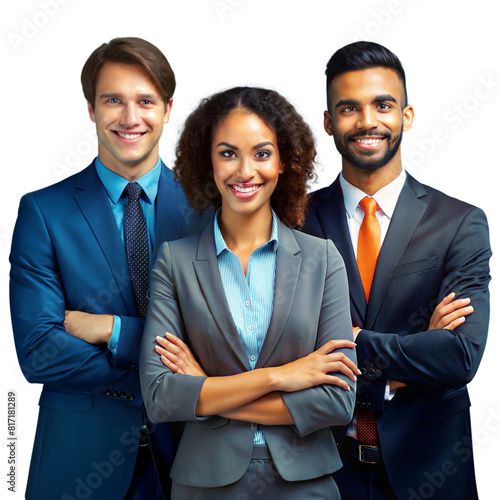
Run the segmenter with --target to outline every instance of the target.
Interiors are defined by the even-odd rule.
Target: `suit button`
[[[370,368],[367,373],[367,378],[372,379],[376,378],[375,377],[375,370],[372,368]]]
[[[132,400],[136,397],[133,394],[129,393],[126,396],[126,397],[128,400]]]
[[[361,375],[364,376],[365,376],[367,372],[366,368],[362,367],[361,369],[360,367]]]
[[[375,372],[375,376],[376,378],[380,378],[382,375],[382,370],[378,369],[376,369]]]
[[[110,394],[111,391],[107,388],[103,390],[103,394],[107,395],[111,395]]]
[[[112,396],[116,397],[118,394],[116,390],[112,390],[110,393]]]

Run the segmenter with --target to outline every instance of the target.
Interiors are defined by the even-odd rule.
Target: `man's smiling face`
[[[325,130],[333,137],[338,150],[342,156],[343,162],[360,169],[376,170],[390,163],[399,151],[403,130],[408,130],[411,126],[411,119],[407,120],[408,109],[413,117],[411,106],[405,106],[405,96],[403,84],[395,70],[381,67],[376,67],[363,70],[351,71],[335,76],[330,84],[330,112],[325,112]]]
[[[125,178],[132,180],[139,178],[153,168],[158,160],[159,140],[163,130],[163,125],[168,122],[172,100],[166,106],[150,77],[141,66],[106,61],[99,72],[96,88],[96,100],[94,106],[88,104],[90,118],[95,122],[99,141],[99,158],[106,167]]]

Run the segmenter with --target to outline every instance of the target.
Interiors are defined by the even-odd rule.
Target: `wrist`
[[[281,372],[280,367],[272,367],[270,368],[263,368],[267,373],[267,386],[271,389],[267,392],[281,391],[283,384],[283,377]]]

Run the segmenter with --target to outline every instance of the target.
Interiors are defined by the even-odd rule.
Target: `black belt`
[[[357,440],[349,437],[346,437],[342,446],[342,451],[360,462],[370,464],[378,464],[383,462],[381,450],[379,446],[364,444]]]

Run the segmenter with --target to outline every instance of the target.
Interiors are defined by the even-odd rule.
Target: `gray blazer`
[[[256,426],[250,423],[213,416],[207,419],[197,419],[195,409],[205,377],[197,377],[173,373],[164,366],[154,348],[156,336],[171,332],[184,340],[209,376],[225,376],[249,370],[248,360],[228,306],[218,267],[212,223],[201,234],[162,245],[151,273],[150,298],[140,357],[140,379],[145,405],[150,419],[155,423],[179,421],[187,422],[171,472],[172,479],[180,484],[198,487],[218,487],[233,483],[243,476],[250,462]],[[319,239],[290,229],[279,222],[275,289],[271,322],[256,367],[279,366],[309,354],[332,339],[352,339],[347,280],[343,261],[331,241]],[[296,425],[260,426],[279,474],[288,481],[306,480],[332,473],[342,467],[330,426],[345,425],[351,420],[355,399],[354,383],[341,374],[336,374],[348,382],[352,390],[347,391],[334,385],[321,385],[305,390],[281,394]],[[355,361],[355,350],[344,349],[345,354]]]

